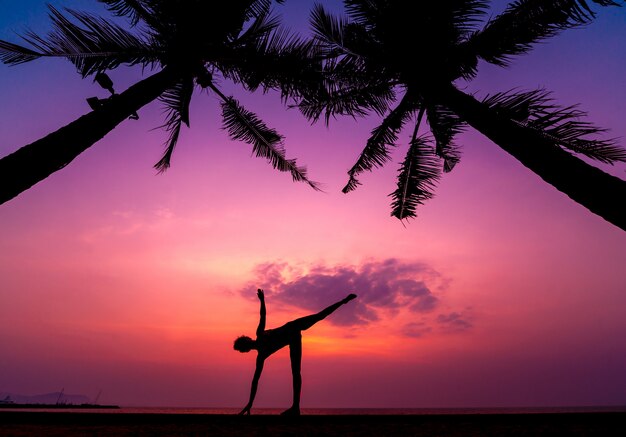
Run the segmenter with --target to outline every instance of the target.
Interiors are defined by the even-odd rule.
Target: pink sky
[[[0,392],[32,394],[61,390],[93,396],[102,388],[101,401],[127,405],[233,407],[246,404],[255,356],[232,351],[232,339],[241,334],[253,335],[258,319],[256,287],[266,288],[269,328],[318,309],[354,291],[361,297],[304,335],[302,407],[460,407],[487,406],[626,405],[626,233],[595,216],[543,182],[500,149],[472,131],[463,136],[464,154],[460,165],[443,178],[434,198],[418,210],[418,218],[406,226],[389,217],[389,199],[403,146],[389,167],[363,177],[364,186],[346,196],[339,190],[377,118],[310,126],[295,110],[285,111],[276,96],[246,96],[233,90],[254,111],[286,137],[288,154],[307,166],[312,179],[322,182],[326,193],[317,193],[250,155],[250,146],[230,141],[222,130],[216,98],[198,93],[192,105],[191,129],[183,131],[170,171],[158,176],[151,166],[158,160],[166,134],[153,128],[163,123],[157,103],[143,109],[137,122],[128,121],[64,169],[0,208]],[[623,50],[625,9],[603,9],[594,25],[561,35],[503,71],[485,67],[469,90],[483,93],[545,85],[563,104],[580,103],[596,123],[607,128],[625,144],[625,61],[617,57]],[[2,156],[87,112],[86,97],[104,94],[88,80],[81,80],[65,62],[45,60],[12,68],[0,66],[0,152]],[[292,398],[288,353],[284,350],[267,362],[255,406],[287,406]],[[16,40],[11,31],[41,24],[44,1],[28,0],[29,9],[15,10],[0,20],[0,38]],[[140,71],[120,69],[109,74],[121,90],[140,78]],[[285,12],[296,23],[306,17],[293,6]],[[606,169],[624,179],[626,165]],[[52,2],[73,6],[83,2]]]

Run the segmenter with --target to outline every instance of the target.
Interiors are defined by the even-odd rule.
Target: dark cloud
[[[423,336],[431,332],[432,332],[432,328],[428,324],[424,322],[414,322],[406,324],[403,328],[402,334],[409,337],[418,338]]]
[[[462,314],[455,312],[447,314],[439,314],[436,320],[439,325],[447,332],[457,332],[464,331],[469,329],[473,326]]]
[[[396,259],[367,262],[359,266],[338,266],[330,267],[322,265],[311,266],[304,273],[285,263],[266,263],[258,266],[255,270],[256,277],[255,284],[265,289],[272,303],[279,303],[295,306],[312,312],[316,312],[352,293],[358,294],[358,299],[334,314],[328,321],[337,325],[347,326],[360,325],[379,320],[381,313],[396,313],[403,308],[415,313],[427,313],[438,307],[439,299],[432,293],[428,283],[440,282],[440,275],[425,263],[404,263]],[[249,294],[249,287],[245,292]]]

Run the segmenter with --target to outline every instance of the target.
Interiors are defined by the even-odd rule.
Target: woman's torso
[[[282,348],[301,338],[301,334],[299,330],[294,329],[290,322],[280,327],[273,329],[265,330],[262,334],[257,336],[257,348],[260,355],[266,357],[272,354]]]

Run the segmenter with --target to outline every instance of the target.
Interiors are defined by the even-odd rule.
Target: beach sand
[[[51,412],[0,412],[0,436],[205,436],[331,436],[553,436],[557,435],[574,436],[626,436],[626,413],[509,414],[443,415],[315,415],[293,418],[265,415],[250,416],[194,414],[114,414]]]

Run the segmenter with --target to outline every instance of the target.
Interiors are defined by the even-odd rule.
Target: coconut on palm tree
[[[479,100],[455,86],[458,81],[470,81],[477,76],[479,59],[504,68],[515,56],[527,53],[536,44],[566,29],[588,23],[595,15],[588,2],[581,0],[516,0],[500,14],[486,21],[490,2],[486,0],[456,0],[433,2],[409,2],[398,0],[344,0],[347,16],[335,17],[317,5],[311,19],[317,44],[327,57],[325,65],[325,89],[306,96],[299,108],[309,119],[317,120],[325,114],[326,120],[337,114],[362,115],[373,112],[384,117],[381,124],[374,129],[357,161],[348,173],[349,179],[344,192],[354,190],[360,183],[358,178],[361,173],[387,163],[400,131],[411,123],[413,135],[399,173],[397,190],[392,195],[392,215],[402,220],[415,216],[416,207],[431,197],[441,173],[451,171],[460,158],[460,149],[454,138],[468,125],[481,132],[550,184],[593,212],[626,231],[626,182],[608,174],[576,157],[573,152],[604,163],[626,162],[626,151],[611,140],[598,137],[604,130],[582,119],[585,114],[574,106],[560,108],[545,90],[501,92]],[[620,1],[594,0],[600,6],[618,6]],[[426,119],[431,134],[420,134],[420,124]]]
[[[317,190],[317,185],[308,178],[305,169],[286,157],[281,135],[220,90],[218,82],[227,79],[249,91],[273,89],[279,90],[284,99],[299,96],[300,89],[315,81],[306,81],[307,76],[319,73],[319,60],[314,55],[312,43],[300,39],[279,28],[278,21],[269,11],[273,0],[232,0],[225,2],[158,0],[100,0],[112,14],[130,19],[131,30],[98,16],[67,9],[64,13],[49,5],[53,29],[46,37],[29,32],[22,36],[28,47],[0,40],[0,61],[12,66],[45,57],[62,57],[71,61],[83,77],[94,75],[99,84],[113,92],[111,98],[105,100],[89,99],[93,111],[66,126],[0,159],[0,204],[7,201],[66,165],[122,122],[148,103],[158,99],[166,106],[167,116],[164,126],[169,134],[163,156],[155,166],[160,172],[168,168],[183,124],[189,126],[189,106],[194,90],[198,87],[216,95],[221,102],[223,125],[231,137],[252,144],[255,155],[267,159],[275,169],[290,173],[295,181],[304,181]],[[113,84],[104,72],[122,65],[137,65],[157,71],[120,94],[114,94]]]

